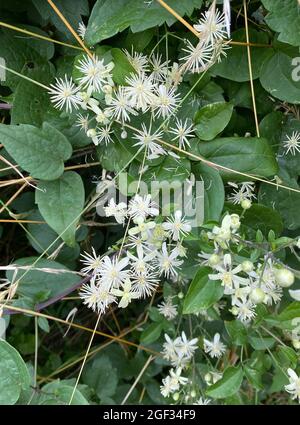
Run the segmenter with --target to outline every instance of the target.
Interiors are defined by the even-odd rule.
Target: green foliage
[[[74,246],[75,242],[75,236],[76,228],[82,212],[84,204],[84,188],[82,180],[79,174],[70,171],[64,173],[59,179],[48,182],[44,181],[39,183],[38,189],[36,192],[36,200],[41,214],[44,218],[49,226],[70,246]]]

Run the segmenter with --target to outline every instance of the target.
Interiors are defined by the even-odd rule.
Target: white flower
[[[185,62],[184,66],[193,73],[199,73],[203,71],[210,63],[212,58],[213,53],[213,49],[210,45],[206,45],[201,41],[194,47],[191,42],[187,40],[187,45],[185,49],[181,49],[188,54],[180,59]]]
[[[170,376],[169,375],[161,381],[163,385],[160,388],[161,394],[164,396],[162,397],[167,397],[171,394],[179,389],[179,384],[174,382]]]
[[[197,401],[192,404],[195,405],[207,405],[211,403],[211,400],[209,399],[207,399],[200,397]]]
[[[198,340],[198,338],[194,338],[190,340],[188,340],[184,331],[183,331],[181,335],[181,341],[179,341],[178,345],[176,350],[180,357],[184,357],[191,358],[194,354],[195,350],[199,347],[197,346]]]
[[[87,29],[84,23],[81,21],[79,24],[77,32],[78,32],[79,36],[83,39],[84,39],[86,32]]]
[[[106,145],[112,142],[113,144],[113,140],[111,136],[111,135],[113,132],[110,127],[111,126],[100,126],[102,127],[98,127],[98,130],[96,135],[98,142],[97,144],[102,142],[103,140],[105,144]]]
[[[180,236],[184,236],[191,231],[191,225],[186,221],[182,217],[182,213],[180,210],[176,210],[178,211],[175,211],[174,217],[168,218],[167,221],[162,224],[163,229],[169,232],[172,237],[173,241],[178,241],[180,238]]]
[[[141,234],[141,239],[145,241],[149,238],[151,231],[156,225],[154,221],[146,222],[145,223],[144,218],[140,217],[135,218],[134,220],[136,224],[137,225],[129,229],[128,234],[131,236],[138,234]]]
[[[124,50],[125,56],[126,54],[127,59],[137,73],[140,73],[148,71],[148,60],[147,56],[137,52],[134,52],[132,47],[132,51],[131,55],[125,48]]]
[[[129,207],[129,211],[128,211],[132,218],[135,219],[140,217],[144,219],[148,216],[157,216],[159,213],[159,211],[156,204],[151,200],[151,196],[150,194],[142,196],[141,197],[138,193],[130,200]]]
[[[128,270],[123,270],[129,264],[129,259],[126,257],[120,260],[118,260],[116,256],[111,259],[109,256],[104,256],[101,267],[99,271],[103,281],[110,287],[114,287],[118,288],[120,284],[121,284],[128,278],[129,272]]]
[[[244,322],[244,321],[247,322],[255,317],[256,314],[254,310],[255,306],[256,305],[252,304],[249,300],[240,300],[242,301],[237,300],[234,307],[233,308],[234,313],[237,317],[239,319]]]
[[[98,272],[100,267],[102,263],[101,257],[97,255],[94,248],[92,246],[92,255],[86,252],[85,253],[80,255],[84,258],[80,261],[86,266],[80,270],[82,273],[87,274],[92,271],[96,273]]]
[[[286,135],[287,140],[283,141],[283,147],[286,149],[285,154],[288,154],[290,151],[292,155],[295,155],[296,153],[297,152],[295,151],[300,152],[300,132],[296,131],[293,131],[292,136],[290,136]]]
[[[119,86],[117,91],[114,94],[109,103],[109,108],[106,109],[107,113],[113,118],[119,121],[123,122],[130,121],[130,114],[137,115],[137,112],[131,107],[129,103],[129,99],[124,86]]]
[[[168,70],[168,61],[162,62],[162,56],[157,54],[156,56],[152,55],[149,60],[150,65],[151,63],[152,69],[151,76],[154,82],[160,82],[164,81],[166,74]]]
[[[255,183],[253,182],[245,182],[238,184],[230,182],[228,184],[236,189],[233,192],[228,198],[229,201],[233,202],[233,204],[240,204],[244,200],[249,200],[251,201],[253,197],[255,199],[256,197],[254,193],[255,187]]]
[[[79,79],[81,86],[89,88],[95,91],[100,91],[104,85],[109,84],[113,84],[110,72],[113,69],[114,65],[111,61],[108,65],[104,65],[104,60],[99,60],[94,54],[93,58],[86,56],[77,63],[76,68],[84,75]]]
[[[285,385],[285,389],[288,393],[292,394],[292,399],[298,398],[299,403],[300,401],[300,376],[299,378],[295,371],[290,368],[287,370],[289,377],[289,382],[291,382],[287,385]]]
[[[155,116],[159,118],[160,117],[165,118],[172,114],[176,110],[178,101],[179,94],[175,94],[176,89],[173,87],[169,88],[161,84],[155,91],[156,96],[155,101],[154,107],[155,111]]]
[[[170,369],[169,374],[173,382],[174,386],[177,385],[186,385],[188,382],[188,378],[184,377],[181,376],[182,370],[180,367],[179,368],[178,367],[174,373],[174,369]]]
[[[166,153],[165,149],[158,143],[154,141],[158,139],[163,135],[163,132],[158,130],[155,132],[151,134],[151,126],[148,131],[146,127],[146,126],[143,122],[142,125],[142,130],[138,130],[138,134],[137,132],[133,137],[135,139],[139,141],[134,144],[134,146],[143,146],[148,149],[148,159],[153,159],[157,158],[161,155],[165,155]]]
[[[137,257],[132,254],[129,251],[127,254],[128,257],[131,261],[131,266],[133,270],[136,274],[140,274],[144,273],[148,270],[154,269],[152,268],[154,267],[150,264],[157,252],[153,251],[152,251],[145,255],[144,251],[142,250],[137,250]]]
[[[214,10],[212,7],[211,9],[202,14],[202,18],[200,18],[199,23],[193,26],[201,35],[201,39],[204,39],[206,44],[210,43],[214,44],[215,41],[224,39],[226,35],[225,26],[224,14],[219,12],[219,10]]]
[[[108,206],[104,208],[106,216],[107,217],[113,216],[119,224],[124,224],[126,216],[127,216],[127,207],[126,203],[122,202],[118,204],[116,204],[114,199],[112,197],[109,201]]]
[[[89,116],[88,115],[84,116],[81,114],[77,114],[76,126],[77,126],[84,130],[85,131],[89,130],[88,129],[89,120]]]
[[[90,284],[84,284],[79,294],[80,298],[82,299],[84,304],[85,304],[94,311],[100,313],[104,313],[109,305],[113,302],[115,302],[115,298],[110,292],[109,286],[105,282],[101,281],[96,282],[96,278],[95,276],[91,279]]]
[[[157,274],[152,271],[148,268],[145,272],[137,274],[132,275],[131,278],[133,285],[133,289],[139,294],[139,298],[146,298],[146,297],[151,295],[156,289],[158,285],[158,279]]]
[[[240,264],[232,269],[232,260],[230,254],[224,254],[223,265],[217,264],[214,269],[220,273],[214,274],[210,274],[208,279],[215,280],[221,280],[222,284],[225,289],[225,294],[230,294],[232,289],[239,286],[241,284],[247,285],[250,281],[237,275],[242,270],[242,266]]]
[[[188,138],[193,137],[193,126],[191,123],[189,126],[189,121],[187,118],[184,123],[183,121],[176,118],[176,120],[175,127],[170,129],[169,132],[175,135],[175,137],[171,140],[178,140],[179,146],[181,148],[185,148],[185,144],[186,145],[190,147],[190,144]]]
[[[130,106],[137,109],[141,109],[144,113],[148,109],[150,105],[152,105],[155,100],[155,96],[153,92],[155,87],[152,78],[147,76],[143,72],[138,74],[132,74],[128,77],[126,77],[126,83],[128,84],[125,88],[125,93],[128,95]]]
[[[289,290],[289,293],[292,298],[297,301],[300,301],[300,291],[299,289],[297,290]]]
[[[214,336],[213,341],[210,341],[204,338],[204,351],[209,354],[212,358],[216,357],[217,358],[221,357],[225,352],[226,351],[226,347],[220,340],[220,335],[221,334],[217,333]]]
[[[116,296],[121,297],[121,299],[118,305],[121,308],[126,308],[133,298],[134,299],[139,298],[139,294],[132,288],[132,284],[130,280],[126,278],[126,281],[122,284],[120,289],[113,289],[111,290],[112,294]]]
[[[177,315],[177,305],[173,305],[172,302],[172,297],[167,297],[166,301],[165,301],[158,305],[158,309],[160,313],[161,314],[166,318],[169,320],[170,320],[174,319]]]
[[[56,108],[61,109],[66,106],[66,112],[72,112],[72,108],[78,109],[78,104],[80,103],[80,99],[77,95],[79,89],[72,81],[72,79],[68,79],[67,75],[65,75],[65,78],[56,78],[55,83],[50,85],[49,92],[51,100]]]
[[[155,260],[157,265],[159,269],[160,275],[164,274],[165,277],[176,276],[177,274],[176,268],[179,268],[183,261],[177,259],[178,255],[178,251],[175,247],[169,254],[166,243],[165,241],[162,245],[162,250],[157,252],[157,256]]]

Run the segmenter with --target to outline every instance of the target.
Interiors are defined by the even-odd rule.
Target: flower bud
[[[194,398],[196,397],[196,391],[194,390],[192,390],[190,394],[191,397]]]
[[[249,199],[245,199],[241,201],[241,207],[245,210],[247,210],[251,208],[252,204],[252,203]]]
[[[265,294],[263,290],[260,288],[256,288],[251,291],[250,296],[251,301],[255,304],[259,304],[263,302],[265,298]]]
[[[236,214],[231,214],[231,223],[230,225],[232,229],[237,230],[239,228],[241,223],[240,224],[240,219],[238,215]]]
[[[253,271],[254,266],[252,262],[248,260],[246,260],[241,263],[242,270],[247,273],[251,273],[249,272]]]
[[[234,308],[233,306],[231,310],[230,310],[232,314],[236,316],[237,314],[238,316],[239,310],[238,308],[234,306]]]
[[[86,134],[88,135],[86,136],[92,138],[96,136],[96,129],[89,129]]]
[[[126,130],[123,130],[121,134],[121,138],[124,139],[128,138],[127,137],[127,133]]]
[[[206,373],[208,374],[205,374],[204,379],[207,384],[211,382],[212,378],[211,374],[210,373]]]
[[[172,397],[174,401],[178,401],[180,394],[177,392],[173,394]]]
[[[179,292],[177,296],[178,296],[179,299],[183,299],[184,298],[184,294],[181,292]]]
[[[219,264],[221,259],[220,260],[220,256],[216,254],[212,254],[209,258],[208,261],[208,265],[213,267],[214,266],[218,265]]]
[[[294,274],[289,270],[285,268],[280,268],[278,269],[274,269],[275,280],[278,285],[284,288],[290,287],[294,282],[295,278]]]
[[[293,339],[292,342],[293,346],[296,350],[300,349],[300,341],[296,339]]]

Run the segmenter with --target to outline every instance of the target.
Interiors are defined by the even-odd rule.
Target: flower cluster
[[[240,217],[236,214],[227,214],[223,219],[220,227],[215,225],[210,233],[207,234],[208,238],[214,242],[214,252],[210,254],[202,253],[198,255],[204,262],[210,266],[214,273],[209,273],[209,279],[213,281],[219,281],[224,289],[224,295],[230,297],[232,307],[230,311],[234,315],[240,320],[244,322],[249,322],[256,316],[255,309],[257,305],[262,303],[268,305],[276,304],[281,300],[283,288],[290,287],[294,282],[294,275],[292,271],[278,264],[266,254],[264,258],[259,258],[254,262],[248,258],[241,259],[241,257],[233,254],[233,247],[243,243],[241,236],[237,233],[240,227]]]
[[[181,120],[176,118],[175,114],[182,102],[178,88],[185,72],[204,72],[218,60],[224,52],[224,39],[226,35],[226,20],[224,15],[212,8],[201,17],[195,29],[201,32],[201,39],[195,47],[190,41],[184,40],[183,54],[180,60],[182,63],[171,63],[163,58],[161,54],[152,53],[149,57],[141,53],[124,51],[125,57],[132,68],[132,72],[127,75],[123,85],[115,85],[113,78],[114,62],[105,62],[105,58],[99,58],[96,54],[79,59],[75,64],[76,78],[57,79],[55,84],[51,85],[49,92],[53,103],[58,109],[66,108],[66,112],[71,112],[73,108],[82,110],[77,117],[77,125],[82,129],[95,145],[112,143],[117,138],[127,139],[128,135],[126,129],[132,119],[138,116],[142,116],[142,122],[139,128],[135,128],[134,133],[135,146],[147,148],[147,159],[154,159],[167,153],[158,141],[166,134],[167,139],[179,144],[180,149],[189,144],[189,140],[193,135],[193,125],[189,119]],[[84,37],[86,27],[80,23],[80,36]],[[150,117],[149,124],[145,124],[144,114],[149,112]],[[121,128],[120,136],[117,128]]]
[[[114,252],[111,256],[106,255],[101,259],[93,250],[92,254],[83,254],[84,267],[82,272],[91,276],[90,283],[83,285],[80,295],[84,303],[94,310],[101,314],[105,312],[110,304],[118,302],[119,307],[126,308],[133,299],[144,298],[151,295],[158,285],[161,277],[168,278],[173,278],[177,276],[177,272],[183,262],[182,258],[184,251],[181,246],[183,237],[191,230],[191,226],[182,216],[181,211],[176,211],[173,217],[164,222],[159,224],[153,219],[159,214],[159,210],[149,195],[141,196],[137,194],[131,199],[127,208],[125,203],[120,204],[110,201],[106,209],[107,216],[114,216],[119,223],[128,218],[128,224],[132,223],[123,249],[118,252]],[[162,313],[169,318],[175,317],[177,313],[169,298],[160,307]]]

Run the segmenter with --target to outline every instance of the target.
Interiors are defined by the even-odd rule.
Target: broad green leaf
[[[229,103],[221,102],[212,103],[205,106],[198,111],[194,119],[195,123],[195,132],[200,139],[206,141],[214,139],[218,134],[222,132],[229,122],[232,114],[233,109],[233,105]]]
[[[227,57],[222,59],[221,63],[213,66],[210,70],[216,75],[235,81],[240,82],[250,81],[247,49],[243,49],[239,46],[233,46],[227,53]],[[259,77],[262,65],[266,58],[272,54],[272,49],[261,47],[251,47],[252,68],[253,80]],[[266,33],[257,31],[250,28],[249,32],[249,36],[252,43],[268,44],[268,37]],[[246,42],[246,33],[244,29],[239,29],[232,34],[232,40],[242,42]]]
[[[215,303],[222,297],[223,293],[223,288],[220,281],[211,281],[208,276],[211,271],[211,269],[207,267],[201,267],[195,276],[190,285],[187,293],[184,300],[183,309],[183,314],[188,314],[197,313],[203,309],[207,309]]]
[[[220,218],[223,209],[225,196],[223,182],[221,177],[218,171],[210,167],[203,163],[192,163],[192,171],[195,176],[197,181],[203,180],[204,190],[204,222],[211,221],[218,221]]]
[[[274,353],[274,357],[276,358],[278,362],[281,366],[283,369],[290,367],[294,370],[297,366],[298,359],[298,355],[294,349],[285,345],[285,346],[278,345],[278,351]]]
[[[219,138],[209,142],[198,142],[198,151],[204,158],[224,167],[244,173],[265,177],[275,175],[278,168],[274,154],[266,139],[263,138],[249,137],[242,138],[238,137],[230,137],[226,138]],[[231,179],[238,180],[246,180],[247,176],[241,176],[229,170],[220,170],[223,177],[229,180]]]
[[[237,345],[242,345],[246,344],[247,340],[247,330],[241,321],[237,320],[232,320],[234,321],[225,321],[225,327],[233,343]]]
[[[70,246],[74,246],[75,242],[75,236],[76,228],[84,207],[84,187],[80,175],[72,171],[64,173],[59,179],[49,182],[39,182],[38,189],[40,190],[36,190],[36,200],[41,214],[49,226]]]
[[[273,347],[276,342],[276,340],[272,337],[265,337],[249,335],[249,337],[248,337],[250,345],[256,350],[265,350],[270,348]]]
[[[15,91],[14,90],[13,107],[11,113],[11,124],[30,124],[40,127],[44,121],[49,108],[51,108],[51,103],[49,95],[45,89],[37,85],[31,84],[26,80],[20,79]],[[32,69],[30,73],[30,77],[35,80],[48,86],[54,75],[54,67],[48,62],[36,69]]]
[[[144,31],[149,28],[161,25],[165,22],[169,25],[173,24],[177,20],[173,16],[158,3],[156,1],[149,4],[139,0],[114,0],[113,2],[109,0],[98,0],[93,8],[88,24],[87,31],[85,35],[85,40],[88,45],[94,45],[100,41],[111,37],[121,31],[129,27],[134,32]],[[202,0],[169,0],[168,5],[176,10],[179,15],[186,15],[190,16],[195,8],[200,8],[202,4]]]
[[[20,295],[30,298],[35,302],[59,295],[65,290],[80,282],[80,277],[61,264],[53,260],[39,259],[36,257],[27,257],[19,259],[14,262],[17,266],[21,266],[26,268],[20,268],[16,274],[13,270],[7,271],[7,277],[9,281],[19,281],[17,292]],[[45,271],[38,269],[46,269]]]
[[[121,50],[117,48],[112,48],[111,53],[113,59],[114,67],[112,71],[112,74],[114,82],[118,84],[124,85],[126,81],[126,77],[130,75],[130,73],[134,73],[135,71],[131,64],[129,62],[125,54]]]
[[[271,95],[280,100],[295,104],[300,104],[300,81],[293,77],[293,72],[295,68],[292,63],[292,58],[283,52],[277,52],[266,60],[263,65],[260,74],[260,81],[265,90],[269,92]]]
[[[262,381],[262,372],[257,369],[253,368],[248,365],[244,365],[244,372],[245,376],[251,385],[252,385],[258,390],[262,390],[264,389],[264,385]]]
[[[101,144],[96,147],[96,151],[100,162],[103,168],[110,171],[118,172],[122,170],[130,161],[132,154],[128,151],[124,145],[118,142],[110,143],[106,145]]]
[[[264,235],[268,235],[269,231],[273,230],[278,236],[282,233],[283,229],[283,225],[281,217],[279,213],[275,209],[269,208],[263,205],[259,204],[252,204],[251,208],[245,211],[242,223],[245,226],[255,230],[260,230]],[[226,204],[231,213],[236,213],[241,215],[243,210],[239,205],[234,205],[227,203]]]
[[[118,376],[117,369],[113,367],[112,362],[107,354],[95,358],[91,365],[84,370],[83,375],[83,382],[90,387],[93,388],[99,398],[110,397],[114,396],[117,389],[118,383]]]
[[[143,332],[142,333],[140,339],[142,344],[150,344],[154,342],[159,338],[163,328],[163,322],[161,321],[159,322],[154,322],[147,326]]]
[[[63,173],[64,167],[64,161],[70,158],[72,152],[72,148],[65,136],[56,129],[45,122],[41,129],[31,125],[23,124],[17,126],[0,124],[0,140],[8,152],[23,169],[31,174],[35,178],[46,180],[53,180],[58,178]]]
[[[87,405],[89,404],[85,397],[81,393],[77,388],[73,394],[74,387],[70,385],[63,381],[57,380],[45,385],[44,385],[39,393],[38,402],[39,405],[69,405],[72,396],[73,396],[72,400],[71,405]]]
[[[273,111],[265,116],[261,121],[259,125],[260,133],[261,137],[267,139],[270,145],[277,153],[281,136],[282,129],[285,119],[283,113],[279,111]]]
[[[55,0],[55,4],[56,6],[65,18],[70,25],[77,31],[79,23],[82,21],[82,16],[87,16],[89,13],[89,7],[88,0],[82,0],[74,2],[74,0]],[[38,12],[41,20],[45,22],[44,25],[50,23],[56,27],[61,34],[63,32],[64,38],[68,38],[74,40],[72,35],[67,27],[54,10],[48,3],[37,0],[33,0],[33,4],[36,10],[35,13]]]
[[[265,20],[269,27],[280,34],[279,35],[278,40],[296,46],[300,46],[300,34],[299,30],[300,26],[300,18],[299,5],[296,0],[262,0],[263,6],[270,12],[266,15]]]
[[[233,367],[229,366],[225,371],[222,378],[214,384],[209,387],[206,391],[206,395],[215,399],[230,397],[239,391],[243,378],[243,369],[240,367]]]
[[[19,353],[9,344],[5,340],[0,340],[0,405],[11,405],[16,403],[19,398],[22,389],[26,390],[30,385],[30,376],[27,368]]]

